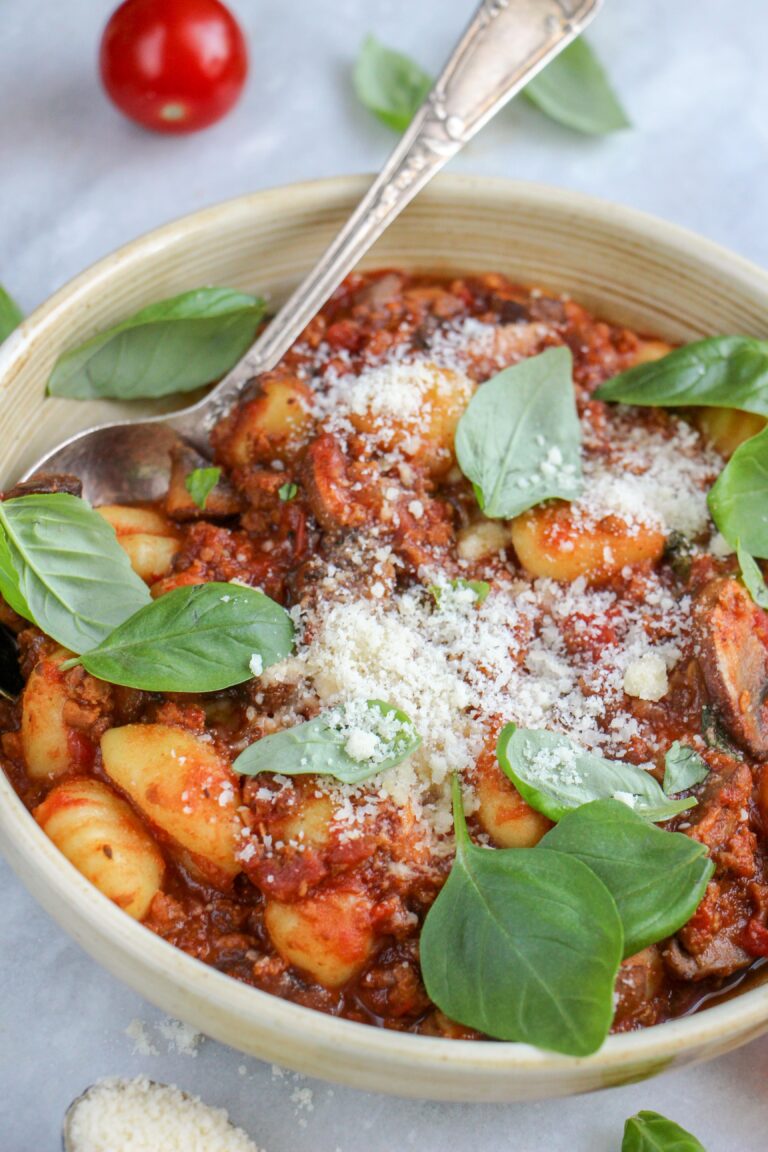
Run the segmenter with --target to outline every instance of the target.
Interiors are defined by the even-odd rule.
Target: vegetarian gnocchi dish
[[[435,1036],[522,1041],[575,1056],[594,1052],[608,1035],[663,1023],[724,996],[768,958],[768,594],[760,561],[768,556],[768,343],[723,335],[678,348],[597,319],[569,298],[518,285],[497,274],[444,278],[383,270],[349,277],[275,370],[259,378],[214,431],[212,463],[185,449],[174,457],[167,496],[155,505],[89,506],[73,476],[38,476],[5,493],[0,505],[0,619],[8,674],[0,704],[2,765],[32,816],[69,862],[128,915],[191,956],[260,990],[357,1022]]]

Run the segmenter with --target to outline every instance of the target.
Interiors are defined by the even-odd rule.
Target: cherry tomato
[[[203,128],[220,119],[237,102],[247,75],[247,52],[243,34],[229,10],[218,0],[126,0],[113,13],[103,33],[100,49],[100,68],[103,84],[112,101],[126,116],[157,132],[183,133]]]

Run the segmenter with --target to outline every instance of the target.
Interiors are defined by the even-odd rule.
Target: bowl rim
[[[90,884],[53,845],[17,796],[5,774],[0,771],[0,844],[16,873],[31,875],[47,895],[43,902],[48,912],[76,905],[78,919],[97,937],[122,950],[124,964],[172,978],[181,996],[205,1000],[271,1032],[280,1030],[282,1041],[328,1054],[345,1049],[363,1060],[438,1075],[445,1069],[478,1073],[528,1073],[556,1078],[576,1068],[588,1068],[614,1079],[621,1069],[657,1062],[662,1068],[690,1049],[703,1048],[728,1036],[739,1037],[768,1026],[768,984],[752,988],[694,1014],[631,1033],[611,1035],[593,1056],[571,1058],[514,1042],[449,1039],[385,1030],[307,1008],[245,984],[193,958],[134,921]],[[0,381],[23,362],[60,313],[77,306],[80,298],[120,270],[162,257],[165,249],[181,238],[204,234],[220,219],[248,218],[254,207],[279,213],[288,190],[298,210],[337,206],[361,194],[373,177],[351,174],[278,186],[230,199],[180,217],[142,235],[105,256],[66,283],[22,321],[0,348]],[[599,221],[620,231],[629,240],[646,243],[652,232],[654,243],[736,275],[747,290],[768,297],[768,273],[745,258],[681,226],[607,200],[535,182],[454,174],[442,175],[419,196],[470,202],[480,196],[489,201],[502,195],[514,203],[567,214],[577,227],[579,220]],[[90,952],[84,931],[75,937]]]

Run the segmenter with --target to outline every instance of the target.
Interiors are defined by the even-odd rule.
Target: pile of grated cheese
[[[68,1146],[71,1152],[201,1152],[260,1152],[243,1130],[232,1125],[225,1110],[206,1105],[200,1098],[188,1095],[173,1085],[160,1084],[143,1077],[128,1080],[109,1078],[98,1082],[73,1106],[68,1123]]]

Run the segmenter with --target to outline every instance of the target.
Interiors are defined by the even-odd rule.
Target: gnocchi
[[[151,823],[169,839],[173,851],[193,873],[214,883],[228,884],[241,870],[235,853],[238,841],[237,809],[239,802],[239,785],[228,765],[210,745],[185,730],[160,724],[132,724],[110,729],[102,736],[101,747],[105,771]]]
[[[70,651],[60,648],[35,666],[23,691],[20,736],[24,759],[29,777],[38,782],[62,776],[78,767],[77,744],[71,739],[72,731],[65,718],[69,695],[59,666],[73,655]]]
[[[133,569],[142,579],[151,584],[167,574],[180,547],[179,537],[169,520],[156,511],[139,507],[120,505],[104,505],[95,510],[114,528],[119,543],[129,557]]]
[[[324,987],[334,989],[348,983],[363,967],[372,953],[374,942],[370,899],[353,892],[330,890],[293,903],[268,899],[265,909],[265,925],[275,948],[284,959],[309,974]]]
[[[546,577],[569,583],[583,576],[592,584],[601,584],[626,567],[659,560],[665,550],[665,536],[661,531],[647,526],[634,525],[631,533],[624,521],[613,515],[604,518],[592,528],[574,524],[570,505],[560,502],[553,502],[532,509],[515,518],[511,526],[512,542],[521,565],[535,577]]]
[[[312,424],[310,408],[311,391],[299,378],[271,376],[262,379],[256,396],[241,405],[234,415],[226,442],[226,459],[231,466],[240,467],[255,463],[270,464],[277,458],[285,462],[292,460],[305,443]]]
[[[443,477],[455,463],[453,444],[457,425],[473,393],[473,383],[463,372],[427,363],[401,367],[397,370],[381,369],[360,378],[360,386],[351,400],[350,421],[358,432],[369,435],[380,450],[391,451],[397,447],[412,461],[425,467],[433,478]]]
[[[162,883],[165,870],[163,857],[154,841],[126,802],[115,794],[106,784],[91,778],[72,778],[57,785],[34,811],[35,818],[47,835],[70,862],[105,895],[135,919],[143,919]]]

